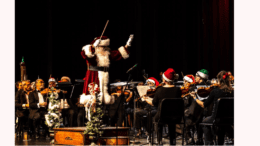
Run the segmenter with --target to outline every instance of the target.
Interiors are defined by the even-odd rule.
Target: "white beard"
[[[102,67],[109,67],[110,63],[109,57],[110,53],[109,50],[111,50],[107,47],[97,47],[95,48],[95,52],[97,59],[97,66]]]

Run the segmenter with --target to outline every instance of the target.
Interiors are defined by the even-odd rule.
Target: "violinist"
[[[188,117],[186,117],[186,121],[187,120],[191,122],[186,122],[192,124],[188,126],[190,126],[196,124],[197,130],[197,140],[195,144],[198,145],[202,145],[203,143],[203,138],[202,140],[203,133],[202,131],[198,129],[199,125],[199,124],[202,120],[204,113],[203,113],[204,111],[197,103],[193,101],[189,108],[188,113]],[[206,69],[202,69],[198,71],[197,72],[195,76],[195,84],[198,85],[206,85],[204,84],[210,85],[209,81],[208,83],[207,81],[209,77],[209,74],[207,70]]]
[[[45,118],[44,116],[47,112],[47,99],[44,95],[48,94],[45,92],[40,92],[43,90],[44,86],[44,81],[41,79],[37,79],[35,82],[36,88],[37,89],[29,93],[29,104],[30,110],[29,108],[30,113],[29,115],[29,119],[31,119],[33,123],[34,133],[35,138],[38,139],[39,137],[39,130],[40,122],[42,122],[41,124],[45,129],[45,130],[47,137],[45,138],[48,138],[49,130],[46,124],[45,123]]]
[[[208,76],[208,71],[206,69],[202,69],[200,70],[196,73],[195,80],[196,84],[199,85],[205,85],[205,84],[209,85],[210,83],[207,82],[209,75]]]
[[[195,101],[203,108],[205,108],[212,104],[213,104],[213,107],[216,108],[217,106],[216,107],[217,100],[221,97],[234,97],[234,90],[232,89],[231,82],[230,78],[231,78],[230,74],[227,73],[229,72],[224,71],[220,71],[217,76],[217,82],[219,85],[219,87],[214,89],[210,92],[209,96],[205,101],[201,101],[197,99],[194,92],[191,94]],[[225,132],[226,132],[231,135],[229,137],[233,138],[233,131],[231,127],[227,126],[228,127],[219,127],[218,139],[218,143],[219,145],[223,145],[224,143],[224,138]],[[208,145],[213,144],[213,137],[212,133],[211,128],[206,126],[206,127],[203,128],[203,130],[205,137],[205,144]],[[212,116],[216,110],[216,109],[213,109],[212,111],[212,115],[209,116],[205,118],[202,122],[205,123],[209,122],[213,122],[213,118]]]
[[[194,140],[191,135],[191,130],[193,130],[194,124],[192,124],[192,117],[190,115],[190,107],[193,101],[193,99],[190,95],[190,92],[195,91],[196,87],[195,84],[195,80],[193,75],[187,75],[183,77],[184,83],[184,87],[180,89],[182,89],[182,97],[184,100],[184,112],[186,121],[189,121],[187,122],[186,123],[186,128],[184,132],[185,133],[184,137],[185,135],[186,144],[189,145],[193,145],[195,143]]]
[[[23,81],[19,84],[23,87],[17,93],[15,97],[15,107],[17,108],[16,115],[18,118],[18,131],[17,136],[22,136],[23,125],[25,125],[28,119],[29,111],[29,105],[28,94],[30,90],[30,80],[25,80],[27,81]]]
[[[132,96],[132,92],[129,90],[124,90],[125,86],[118,86],[113,90],[111,95],[113,95],[117,98],[115,98],[115,102],[113,104],[109,105],[109,116],[111,120],[110,123],[110,125],[115,126],[115,122],[117,126],[122,126],[123,120],[124,122],[125,111],[125,107],[124,103],[126,103],[126,100],[130,100],[130,99]],[[118,79],[114,81],[116,82],[120,82],[120,80]]]
[[[143,99],[146,104],[144,109],[139,109],[138,107],[138,110],[136,112],[136,128],[138,131],[138,132],[136,136],[139,137],[142,133],[141,129],[141,125],[143,126],[146,124],[144,123],[140,123],[144,121],[144,115],[147,115],[148,113],[149,108],[151,111],[151,115],[154,116],[157,112],[157,107],[154,107],[152,103],[152,100],[155,93],[155,90],[151,90],[150,96],[149,94],[144,96],[145,97],[140,97]],[[159,82],[153,77],[151,77],[146,80],[146,85],[149,86],[153,87],[157,87],[159,86]],[[147,128],[147,132],[146,135],[149,135],[148,131],[149,127],[145,127]]]
[[[163,73],[163,81],[165,84],[165,85],[157,89],[153,100],[152,103],[155,107],[158,107],[158,109],[162,109],[159,107],[159,103],[165,98],[181,98],[181,92],[180,88],[175,86],[173,82],[176,77],[177,79],[177,76],[174,70],[175,69],[169,68]],[[176,125],[168,125],[169,132],[170,138],[170,145],[172,145],[176,144],[175,132],[176,130]],[[157,136],[158,140],[161,139],[162,135],[162,131],[163,125],[158,125],[159,136],[158,134]],[[154,117],[153,121],[158,121],[159,119],[159,111],[158,111]],[[161,144],[160,142],[159,145]]]

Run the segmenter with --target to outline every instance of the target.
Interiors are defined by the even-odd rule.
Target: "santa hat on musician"
[[[175,78],[176,79],[179,77],[178,74],[176,74],[174,70],[175,69],[169,68],[162,74],[164,75],[162,75],[164,79],[168,82],[173,82]]]
[[[147,82],[151,82],[155,84],[157,87],[159,84],[159,82],[157,81],[158,80],[153,77],[151,77],[147,79],[146,82],[147,84]]]
[[[56,80],[52,77],[50,77],[48,81],[49,82],[56,82]]]
[[[101,40],[98,46],[102,46],[103,47],[111,45],[110,44],[110,39],[106,36],[102,36]],[[100,39],[100,37],[98,37],[94,38],[94,39],[91,43],[92,46],[96,41]]]
[[[195,81],[194,76],[192,75],[187,75],[185,76],[184,76],[183,80],[184,80],[190,83],[194,83]]]

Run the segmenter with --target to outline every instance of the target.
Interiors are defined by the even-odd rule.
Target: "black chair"
[[[185,120],[182,121],[184,121],[183,123],[181,122],[184,117],[184,102],[182,98],[167,98],[163,99],[158,107],[159,120],[153,122],[152,131],[156,130],[158,142],[159,145],[161,140],[158,136],[158,125],[167,124],[169,125],[184,124],[183,129],[183,133],[185,130]],[[182,146],[184,143],[184,133],[182,136]],[[152,137],[151,143],[153,144],[153,134]]]
[[[219,98],[216,104],[216,110],[213,114],[212,116],[214,120],[213,121],[212,123],[199,123],[201,129],[201,126],[212,126],[212,129],[215,131],[216,127],[219,126],[230,125],[230,126],[234,125],[234,98],[232,97],[221,97],[223,98]],[[214,134],[214,139],[216,143],[216,132],[213,132]]]

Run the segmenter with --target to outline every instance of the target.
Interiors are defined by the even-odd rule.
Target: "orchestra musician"
[[[216,105],[218,98],[223,97],[234,97],[234,91],[231,85],[231,79],[230,81],[231,76],[225,71],[220,71],[217,76],[217,82],[219,85],[219,87],[218,88],[214,88],[210,93],[208,98],[204,101],[201,101],[197,99],[194,92],[191,93],[191,95],[198,104],[199,105],[203,108],[205,108],[212,104],[213,104],[213,106],[212,115],[208,116],[201,122],[206,123],[208,122],[211,123],[213,122],[213,118],[212,116],[216,110]],[[230,136],[232,139],[233,135],[233,131],[232,127],[228,126],[220,126],[217,134],[218,136],[218,144],[220,145],[224,145],[224,140],[225,132],[226,132],[232,136]],[[211,127],[206,126],[202,128],[204,129],[203,130],[205,138],[205,144],[208,145],[214,144],[213,141],[213,137],[211,129]]]
[[[193,101],[193,99],[190,95],[189,93],[193,91],[195,91],[196,87],[195,84],[195,80],[193,75],[187,75],[183,77],[184,85],[182,92],[182,97],[184,100],[184,113],[186,121],[186,130],[184,131],[185,135],[186,145],[192,145],[194,144],[194,140],[191,135],[191,132],[189,131],[193,130],[193,126],[192,123],[188,123],[192,121],[190,120],[189,119],[189,109]]]
[[[148,109],[151,109],[151,113],[152,117],[157,113],[157,107],[154,107],[152,103],[152,100],[154,95],[155,91],[153,91],[154,93],[151,94],[150,97],[146,95],[143,96],[145,97],[141,97],[146,103],[145,107],[144,108],[144,109],[137,108],[136,113],[136,128],[138,132],[136,136],[139,137],[142,133],[141,129],[142,125],[144,127],[145,123],[143,123],[144,119],[144,115],[147,115],[148,113]],[[147,86],[158,87],[159,83],[154,77],[151,77],[146,80],[146,84]],[[146,127],[145,125],[145,127],[147,130],[146,136],[147,135],[149,135],[149,127]]]
[[[202,69],[200,70],[196,73],[195,80],[196,84],[199,85],[206,85],[204,84],[211,85],[209,84],[211,83],[207,82],[209,75],[208,76],[208,71],[206,69]]]
[[[42,79],[38,79],[35,81],[36,85],[36,89],[33,91],[29,93],[29,104],[30,110],[29,119],[31,119],[33,124],[34,131],[34,135],[37,140],[39,137],[39,130],[40,122],[42,122],[41,124],[45,129],[46,138],[50,137],[49,136],[49,130],[46,124],[45,123],[45,116],[43,116],[47,113],[47,109],[46,107],[48,106],[47,101],[46,94],[48,94],[44,92],[40,92],[43,90],[44,86],[44,82]]]
[[[203,133],[199,128],[199,123],[202,121],[204,114],[205,116],[204,109],[206,113],[207,112],[206,109],[201,108],[195,101],[192,101],[191,105],[189,107],[188,111],[185,113],[186,125],[188,127],[187,129],[194,127],[196,124],[197,136],[197,140],[195,144],[198,145],[202,145],[203,143],[203,138],[202,140]],[[195,76],[195,84],[198,85],[211,85],[209,84],[211,83],[207,82],[209,75],[208,71],[206,69],[202,69],[198,71],[197,72]],[[188,133],[186,133],[189,139],[186,139],[189,141],[187,142],[191,144],[195,141],[194,140],[189,138],[189,132],[185,131]],[[200,99],[203,100],[205,99]],[[198,96],[197,94],[196,96]]]
[[[29,111],[29,102],[28,95],[31,89],[30,88],[30,80],[25,80],[19,83],[21,84],[18,86],[23,88],[16,92],[17,93],[15,97],[15,107],[17,108],[16,113],[17,118],[18,116],[18,121],[17,136],[22,136],[22,130],[26,130],[22,128],[26,123],[28,119]]]
[[[64,108],[62,109],[63,125],[66,127],[72,127],[77,125],[75,119],[76,119],[78,107],[77,108],[76,102],[79,100],[76,98],[68,98],[69,94],[68,94],[65,92],[60,92],[60,99],[62,99],[64,95],[67,100],[67,102],[69,106],[68,108]],[[71,82],[71,79],[67,76],[63,76],[59,82]],[[70,88],[69,88],[65,90],[70,90]],[[66,118],[67,120],[69,122],[66,122]],[[65,124],[68,123],[68,125]]]
[[[165,84],[165,85],[159,88],[158,88],[152,101],[152,104],[159,109],[158,110],[158,111],[154,117],[153,121],[158,121],[159,119],[159,111],[160,107],[158,107],[160,102],[165,98],[181,98],[181,95],[182,93],[179,87],[176,87],[173,83],[174,79],[178,77],[177,76],[174,70],[175,69],[169,68],[163,73],[163,81]],[[172,145],[176,144],[176,140],[175,136],[176,130],[176,125],[168,125],[169,131],[170,141],[170,145]],[[157,136],[158,141],[162,142],[160,140],[162,136],[162,131],[163,125],[158,125],[158,129],[159,133]],[[159,143],[160,146],[163,143]]]
[[[17,90],[15,93],[15,97],[19,95],[17,94],[19,94],[21,89],[22,89],[22,82],[21,81],[17,81],[15,84],[15,86]],[[15,113],[15,126],[16,124],[15,129],[15,134],[16,132],[18,137],[19,136],[19,132],[18,134],[17,131],[18,125],[16,121],[17,121],[18,118]],[[17,109],[15,106],[15,111],[16,113]]]
[[[114,95],[116,97],[115,102],[115,103],[110,105],[109,108],[109,116],[111,120],[109,121],[111,122],[110,125],[115,126],[115,122],[116,124],[116,126],[120,126],[121,127],[124,120],[125,114],[125,106],[126,100],[130,99],[132,96],[132,92],[129,90],[127,90],[123,89],[127,87],[123,86],[117,86],[114,90],[111,95]],[[120,80],[118,79],[114,82],[120,82]],[[127,122],[126,120],[125,123]]]

